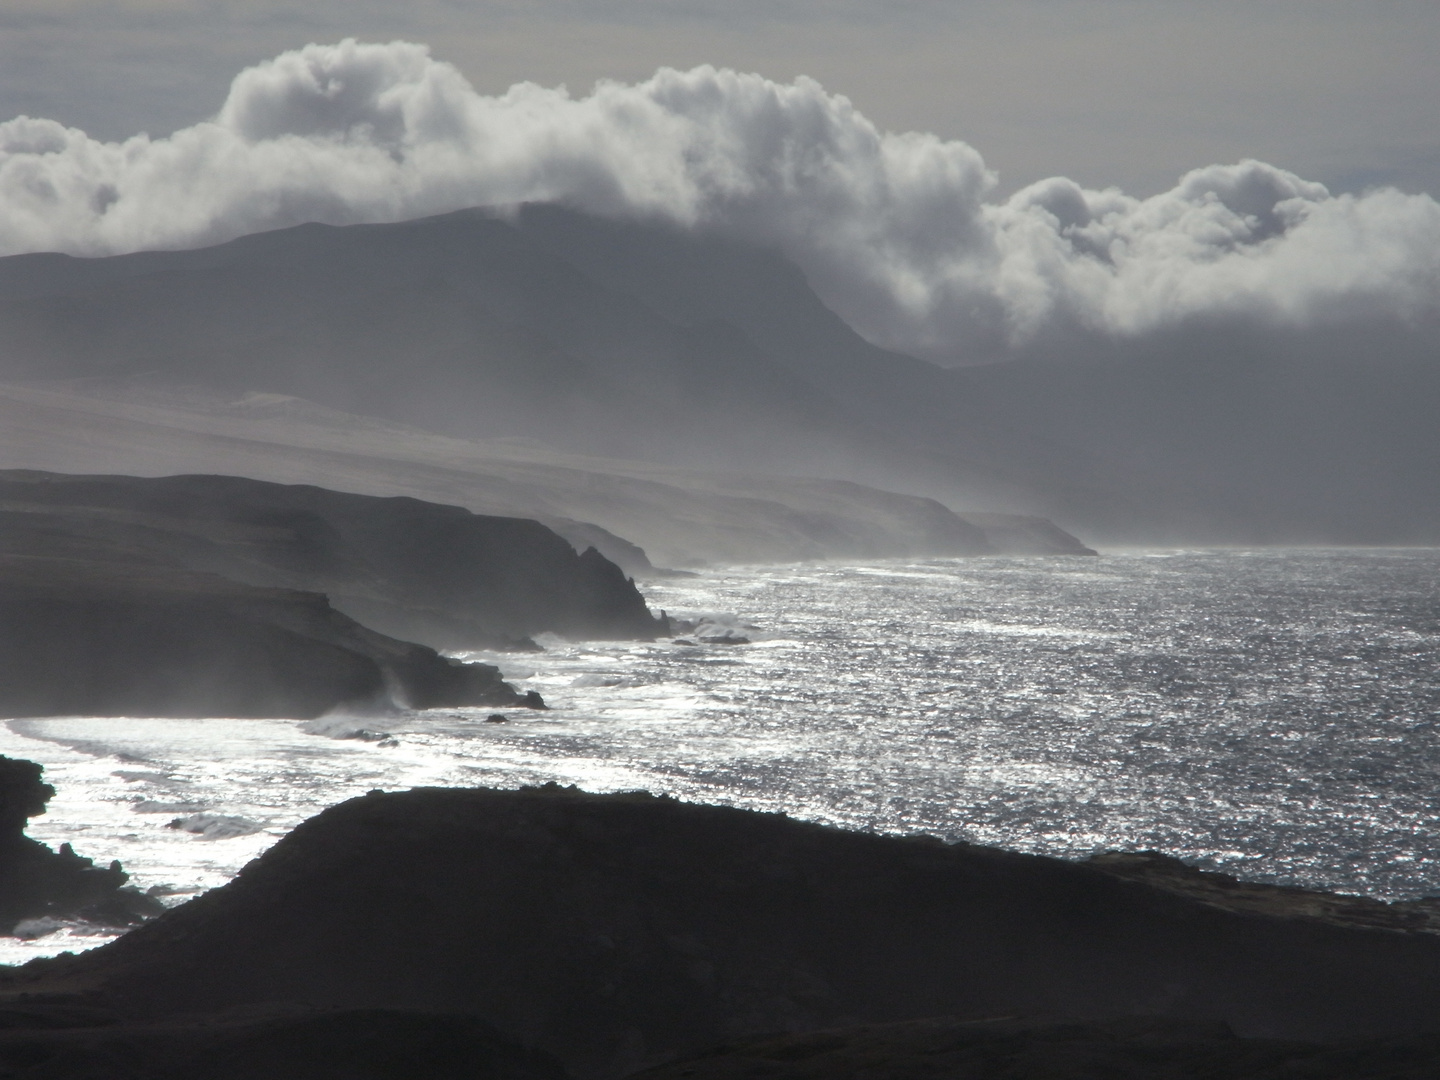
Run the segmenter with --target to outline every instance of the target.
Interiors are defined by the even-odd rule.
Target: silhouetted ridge
[[[1315,917],[1262,915],[1156,888],[1082,864],[935,841],[850,833],[769,815],[629,794],[598,796],[551,787],[521,790],[421,790],[353,799],[307,821],[232,881],[89,955],[31,966],[12,980],[14,989],[85,990],[136,1017],[288,999],[326,1008],[413,1008],[473,1013],[507,1034],[555,1054],[579,1076],[609,1076],[746,1035],[929,1016],[1044,1015],[1082,1019],[1144,1014],[1229,1023],[1241,1035],[1313,1040],[1410,1035],[1440,1027],[1440,935],[1360,929]]]

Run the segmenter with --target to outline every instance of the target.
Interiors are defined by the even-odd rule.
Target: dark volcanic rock
[[[528,704],[488,665],[458,663],[428,648],[377,634],[331,608],[324,595],[253,587],[219,577],[136,564],[0,554],[0,716],[103,715],[279,717],[309,718],[348,703],[393,703],[414,707]]]
[[[509,1035],[555,1054],[581,1076],[612,1076],[740,1036],[931,1016],[1044,1015],[1096,1020],[1127,1014],[1226,1022],[1242,1036],[1292,1040],[1403,1037],[1440,1028],[1440,936],[1362,929],[1325,920],[1229,910],[1080,864],[967,846],[845,832],[767,815],[634,795],[595,796],[548,787],[523,791],[423,790],[351,800],[301,825],[229,885],[200,897],[90,955],[29,965],[8,982],[12,990],[87,992],[138,1017],[286,999],[331,1008],[401,1007],[474,1013]]]
[[[33,762],[0,756],[0,934],[9,934],[17,923],[27,919],[76,917],[110,926],[129,926],[164,910],[158,902],[125,885],[129,877],[117,861],[104,868],[96,867],[91,859],[76,855],[68,843],[58,853],[23,834],[28,818],[42,814],[55,789],[41,780],[42,767]]]
[[[476,515],[464,509],[407,498],[383,498],[225,476],[123,477],[0,471],[0,554],[56,556],[213,573],[247,584],[327,593],[336,609],[385,634],[445,649],[517,644],[539,631],[594,638],[652,638],[664,631],[624,572],[592,549],[578,555],[566,540],[534,521]]]
[[[908,1080],[1282,1080],[1426,1080],[1440,1074],[1440,1036],[1334,1045],[1238,1038],[1226,1025],[1141,1017],[1086,1023],[1007,1017],[975,1020],[931,1019],[768,1037],[714,1049],[710,1052],[635,1074],[635,1080],[872,1080],[878,1076]]]
[[[565,1080],[565,1072],[548,1056],[519,1046],[474,1017],[389,1010],[325,1011],[281,1010],[187,1017],[154,1024],[123,1024],[92,1009],[40,1004],[0,1009],[0,1076],[54,1080],[483,1080]]]
[[[535,206],[494,216],[468,211],[415,222],[340,227],[306,224],[203,249],[84,259],[39,252],[0,258],[0,374],[6,381],[153,375],[165,381],[284,394],[457,436],[531,436],[572,452],[690,465],[846,477],[988,506],[1030,507],[1117,542],[1396,544],[1440,542],[1439,366],[1434,361],[1434,313],[1396,322],[1350,318],[1309,328],[1228,321],[1118,337],[1079,330],[1042,336],[1006,356],[970,354],[951,371],[868,343],[818,298],[802,270],[771,246],[731,242],[699,230]]]

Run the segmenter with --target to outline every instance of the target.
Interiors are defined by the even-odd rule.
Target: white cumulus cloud
[[[1285,325],[1356,316],[1415,318],[1440,308],[1440,203],[1389,189],[1339,197],[1282,169],[1254,161],[1196,169],[1169,191],[1144,200],[1054,177],[995,201],[993,177],[973,147],[926,134],[881,132],[847,101],[805,78],[786,85],[724,69],[663,70],[641,84],[600,83],[588,97],[522,83],[500,96],[478,95],[454,66],[434,60],[423,45],[345,43],[311,45],[241,72],[215,119],[163,137],[104,142],[50,120],[21,117],[0,125],[0,254],[53,250],[89,255],[196,246],[306,221],[337,223],[395,221],[465,207],[552,201],[603,215],[665,220],[778,247],[802,266],[821,295],[872,341],[940,358],[1011,345],[1069,327],[1129,336],[1191,320],[1241,317]]]

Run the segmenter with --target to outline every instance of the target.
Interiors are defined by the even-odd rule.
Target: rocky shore
[[[1440,1060],[1440,937],[1425,928],[1361,926],[1313,906],[1220,904],[1112,868],[916,838],[851,833],[770,815],[631,794],[594,795],[553,787],[515,791],[430,789],[359,797],[307,821],[227,885],[171,911],[94,953],[31,963],[0,983],[8,1009],[100,1009],[105,1023],[74,1021],[58,1035],[39,1022],[4,1021],[23,1032],[0,1033],[0,1063],[18,1042],[42,1058],[56,1046],[148,1045],[134,1061],[155,1060],[166,1029],[248,1023],[282,1010],[343,1026],[355,1010],[408,1011],[483,1021],[485,1034],[548,1054],[574,1078],[617,1078],[648,1067],[656,1077],[1305,1077],[1434,1076]],[[358,1070],[313,1076],[456,1075]],[[191,1076],[262,1075],[218,1070]]]
[[[27,819],[42,814],[55,789],[42,781],[42,768],[37,763],[0,756],[0,933],[11,934],[25,921],[75,918],[108,926],[131,926],[164,910],[159,902],[127,885],[128,876],[117,861],[98,868],[91,859],[76,854],[67,842],[58,852],[24,835]]]

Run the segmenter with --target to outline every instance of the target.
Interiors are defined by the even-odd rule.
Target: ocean
[[[12,720],[0,726],[0,753],[41,761],[58,793],[29,834],[104,862],[120,858],[136,885],[176,902],[225,881],[302,819],[365,790],[431,785],[515,786],[555,781],[596,791],[644,789],[684,799],[748,807],[856,829],[923,834],[1076,858],[1107,849],[1156,849],[1245,878],[1406,900],[1440,891],[1440,549],[1260,549],[1114,552],[1090,557],[1003,557],[723,568],[643,586],[651,605],[694,623],[678,639],[647,643],[543,641],[545,653],[488,655],[521,690],[539,689],[550,711],[505,710],[506,723],[487,723],[491,709],[330,716],[311,722],[82,717]],[[41,923],[0,942],[0,963],[91,947],[108,939],[72,926]]]

